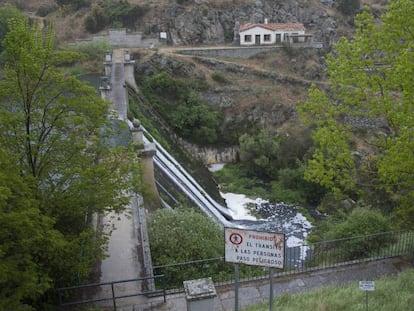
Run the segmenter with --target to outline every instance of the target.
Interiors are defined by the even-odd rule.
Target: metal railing
[[[285,269],[274,272],[274,276],[290,275],[366,262],[407,255],[414,255],[414,231],[407,230],[381,233],[363,236],[320,242],[309,245],[304,244],[299,246],[286,248],[285,253]],[[224,261],[224,257],[215,258],[153,267],[154,274],[164,274],[168,293],[184,292],[182,282],[189,279],[212,277],[216,286],[231,284],[234,280],[234,265]],[[239,265],[240,282],[245,282],[269,278],[269,269],[255,266]],[[157,288],[162,284],[156,283]]]
[[[184,292],[183,281],[193,279],[211,277],[216,286],[233,284],[234,280],[234,265],[224,261],[224,257],[205,259],[153,267],[154,276],[113,282],[100,283],[68,287],[58,289],[60,306],[71,306],[112,300],[113,309],[116,310],[116,300],[136,296],[163,296],[165,303],[167,294]],[[309,245],[305,244],[285,249],[285,269],[274,272],[274,277],[290,275],[372,261],[407,255],[414,255],[414,230],[388,232],[350,238],[319,242]],[[246,282],[265,279],[269,279],[269,269],[255,266],[238,265],[240,282]],[[155,282],[156,286],[154,290],[117,295],[117,285],[119,284],[146,281]],[[101,291],[105,286],[110,287],[110,297],[92,298],[97,297],[96,293],[88,293],[88,290]]]
[[[166,302],[166,287],[163,275],[156,275],[156,276],[132,279],[111,282],[107,282],[83,285],[61,288],[57,289],[60,306],[72,306],[84,304],[90,304],[98,302],[107,301],[112,300],[113,311],[117,311],[116,301],[123,298],[139,296],[156,296],[163,295],[164,303]],[[151,281],[154,280],[161,280],[162,287],[157,290],[147,291],[143,291],[118,295],[116,293],[116,285],[120,284],[141,282],[142,281]],[[111,290],[111,297],[92,298],[97,290],[101,291],[107,286],[109,286]],[[78,298],[80,297],[87,297],[89,298]],[[66,300],[70,299],[70,301]]]

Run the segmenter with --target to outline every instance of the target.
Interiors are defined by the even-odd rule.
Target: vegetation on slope
[[[273,310],[294,311],[308,310],[323,311],[331,310],[340,311],[351,311],[366,310],[366,303],[368,303],[369,310],[380,310],[384,311],[405,310],[410,310],[413,304],[414,278],[414,269],[410,269],[399,273],[397,276],[375,280],[375,290],[368,293],[368,302],[366,299],[366,292],[360,290],[357,282],[349,285],[325,287],[305,293],[293,295],[286,294],[276,298],[273,305]],[[242,309],[244,311],[264,311],[269,309],[268,302]]]
[[[262,186],[268,191],[273,188],[273,199],[285,198],[287,202],[318,205],[321,211],[333,216],[336,224],[346,220],[356,206],[362,206],[368,209],[375,208],[401,226],[405,227],[413,224],[412,203],[412,137],[412,90],[409,85],[412,80],[412,36],[401,16],[412,9],[410,1],[392,1],[389,7],[389,12],[382,17],[383,24],[375,23],[373,18],[367,11],[357,17],[358,30],[354,39],[341,39],[328,61],[328,69],[330,88],[312,86],[309,92],[309,97],[301,106],[302,119],[312,131],[313,146],[306,138],[307,128],[296,136],[291,134],[292,128],[286,126],[279,128],[264,126],[265,130],[245,133],[239,132],[241,180],[248,180],[250,189]],[[235,85],[238,67],[210,61],[216,71],[221,68],[231,68],[219,79],[215,73],[213,81],[223,88]],[[238,78],[249,79],[249,70]],[[260,114],[264,117],[256,121],[264,125],[265,114]],[[306,144],[301,145],[300,136]]]
[[[312,135],[316,147],[311,159],[308,161],[304,176],[306,180],[317,182],[331,192],[337,200],[351,199],[365,205],[380,209],[384,214],[392,217],[395,222],[404,227],[414,226],[413,187],[414,170],[413,137],[414,91],[412,87],[414,76],[413,45],[414,39],[413,35],[414,21],[408,18],[414,7],[413,2],[408,0],[390,0],[388,12],[382,16],[382,23],[378,25],[367,11],[359,15],[356,21],[358,28],[354,40],[343,39],[335,46],[335,50],[328,60],[328,72],[331,85],[329,93],[312,86],[309,92],[309,99],[300,107],[305,121],[317,127]]]

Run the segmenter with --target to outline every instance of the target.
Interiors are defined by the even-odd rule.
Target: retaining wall
[[[273,46],[265,46],[243,47],[239,46],[231,47],[224,47],[209,48],[207,47],[203,48],[185,49],[176,51],[181,54],[188,55],[200,56],[219,57],[226,57],[241,58],[246,59],[256,55],[260,53],[275,51],[285,48],[286,47],[283,45]],[[295,44],[289,45],[289,48],[314,48],[318,49],[322,48],[322,44],[316,42],[309,44]]]

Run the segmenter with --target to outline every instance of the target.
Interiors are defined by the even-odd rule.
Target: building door
[[[281,43],[281,34],[276,34],[276,43]]]
[[[292,33],[293,43],[298,43],[299,42],[298,35],[300,34],[296,33]]]
[[[260,35],[255,35],[255,43],[256,45],[260,45],[261,41],[260,39]]]

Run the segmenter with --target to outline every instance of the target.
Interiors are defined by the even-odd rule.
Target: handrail
[[[163,294],[164,304],[166,301],[166,286],[165,282],[164,275],[158,275],[154,276],[146,277],[131,279],[123,280],[108,282],[96,283],[74,286],[59,288],[57,290],[60,307],[69,306],[105,301],[112,300],[113,304],[114,311],[116,311],[116,300],[124,298],[131,297],[146,295],[154,295],[162,293]],[[62,302],[62,296],[63,292],[72,291],[72,290],[97,287],[105,286],[110,284],[111,288],[112,297],[99,298],[67,302]],[[156,279],[159,278],[163,280],[163,288],[159,290],[155,290],[124,295],[118,296],[115,295],[115,290],[114,285],[118,284],[131,282],[144,281],[150,279]]]

